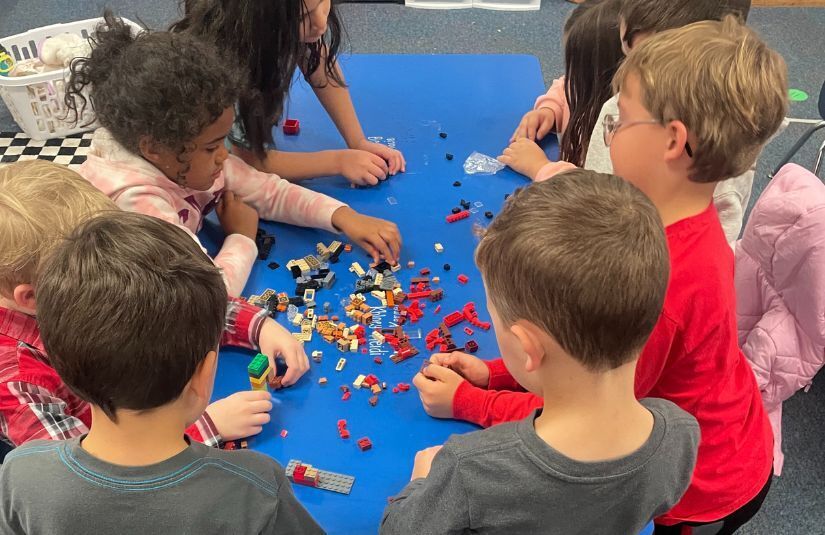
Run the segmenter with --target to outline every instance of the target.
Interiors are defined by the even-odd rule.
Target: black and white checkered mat
[[[93,133],[89,132],[73,135],[63,138],[58,138],[41,141],[34,140],[21,133],[13,132],[0,132],[0,164],[36,159],[42,159],[73,167],[78,166],[84,162],[88,153]]]

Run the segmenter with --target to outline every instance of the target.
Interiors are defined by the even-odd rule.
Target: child
[[[749,13],[751,0],[622,0],[619,13],[620,41],[626,53],[646,38],[658,32],[705,20],[720,20],[725,14],[734,14],[745,22]],[[714,196],[714,201],[728,241],[731,245],[738,238],[752,187],[754,172],[752,168],[748,168],[741,175],[718,183]],[[543,180],[571,167],[567,162],[549,162],[542,150],[528,139],[519,139],[505,150],[503,161],[518,171],[535,180]],[[584,168],[609,173],[613,171],[607,149],[601,142],[587,144]],[[602,126],[606,114],[618,114],[615,95],[604,103],[593,125],[591,140],[602,140],[604,132]],[[578,162],[566,158],[562,151],[561,158],[580,166]],[[554,100],[559,101],[562,96],[556,96]]]
[[[731,533],[755,515],[770,488],[773,438],[752,370],[738,347],[737,336],[732,253],[725,240],[712,199],[716,182],[745,171],[781,123],[787,108],[787,76],[784,61],[749,30],[730,17],[723,22],[702,22],[655,35],[633,49],[617,73],[615,86],[619,91],[619,117],[609,116],[604,128],[615,170],[649,196],[658,209],[666,228],[671,261],[671,277],[663,313],[639,360],[635,385],[637,397],[655,396],[670,400],[697,417],[702,433],[694,479],[679,504],[657,520],[657,533],[679,533],[684,526],[709,525],[709,533]],[[521,417],[543,400],[508,391],[485,396],[485,391],[467,384],[459,388],[451,405],[454,415],[490,424]],[[514,384],[499,361],[486,366],[480,360],[461,355],[451,356],[462,363],[455,366],[477,385],[497,388]],[[449,387],[424,402],[437,406],[442,414]]]
[[[223,270],[231,296],[241,294],[257,255],[255,240],[258,212],[262,218],[344,232],[377,260],[382,256],[393,264],[399,256],[400,238],[397,227],[389,222],[361,215],[342,203],[269,174],[259,172],[228,152],[223,144],[234,119],[233,104],[238,95],[236,73],[214,47],[189,35],[144,32],[133,37],[130,28],[107,11],[97,33],[91,57],[73,61],[66,104],[77,110],[76,100],[86,103],[82,91],[91,84],[90,96],[102,127],[95,133],[89,158],[78,171],[124,209],[149,214],[178,225],[188,231],[195,240],[205,215],[216,208],[227,237],[214,262]],[[241,200],[249,202],[256,210],[249,208]]]
[[[411,482],[386,508],[382,533],[638,533],[655,516],[665,512],[678,501],[691,479],[699,438],[697,422],[671,402],[659,399],[635,400],[633,388],[635,362],[659,315],[668,282],[668,258],[664,232],[655,208],[640,191],[618,177],[580,170],[560,175],[556,180],[530,186],[512,196],[480,242],[475,255],[488,295],[488,306],[503,359],[521,385],[545,399],[545,406],[520,421],[450,439],[442,449],[432,448],[417,454]],[[432,364],[415,377],[415,384],[422,392],[451,371]],[[599,218],[583,219],[581,214],[592,210]]]
[[[618,16],[620,0],[587,0],[573,10],[564,26],[565,76],[555,80],[548,92],[537,99],[533,110],[524,115],[510,142],[523,138],[538,142],[550,132],[556,132],[559,138],[560,158],[558,162],[550,162],[539,147],[535,146],[538,153],[535,158],[512,157],[513,149],[506,149],[500,160],[533,180],[540,181],[567,169],[582,167],[601,106],[612,97],[612,79],[623,57],[619,36]],[[596,143],[601,143],[601,138],[594,138]]]
[[[211,397],[217,362],[217,352],[224,327],[227,296],[220,272],[182,229],[142,214],[116,211],[93,218],[60,243],[38,272],[39,316],[44,346],[67,385],[91,406],[92,424],[87,433],[61,442],[34,441],[8,454],[0,472],[0,522],[14,532],[68,534],[92,530],[101,533],[319,533],[323,532],[296,500],[282,468],[276,461],[251,451],[223,451],[186,440],[183,429],[200,416]]]
[[[242,66],[248,85],[238,102],[238,112],[230,139],[234,153],[264,172],[276,173],[292,181],[323,176],[342,175],[355,185],[373,185],[405,169],[405,159],[399,151],[367,140],[356,115],[337,57],[343,31],[333,0],[280,0],[276,2],[263,2],[256,0],[188,0],[184,18],[172,26],[172,31],[189,33],[216,45]],[[274,149],[272,130],[284,115],[284,106],[297,66],[347,143],[347,150],[330,150],[312,153],[285,152]]]
[[[91,411],[88,403],[72,392],[58,375],[44,350],[36,317],[40,288],[34,286],[35,271],[41,259],[48,255],[63,236],[85,221],[102,212],[118,209],[109,199],[74,172],[63,166],[36,160],[0,166],[0,440],[14,446],[36,439],[67,439],[86,433],[91,422]],[[186,430],[193,439],[212,445],[258,433],[269,418],[271,404],[267,393],[251,392],[238,393],[211,404],[197,423]],[[233,299],[227,311],[227,330],[222,343],[251,347],[260,344],[263,352],[273,356],[282,348],[290,349],[280,341],[292,336],[271,319],[265,319],[264,311]],[[309,363],[299,346],[304,361],[288,379],[291,383],[304,372]],[[82,333],[91,330],[83,326]]]

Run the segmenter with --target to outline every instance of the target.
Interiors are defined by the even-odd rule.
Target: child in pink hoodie
[[[87,103],[86,90],[102,127],[95,133],[89,158],[78,172],[116,202],[123,209],[148,214],[181,226],[196,240],[204,217],[214,209],[227,236],[214,261],[222,269],[230,295],[241,294],[257,255],[255,240],[259,218],[343,233],[366,250],[377,261],[382,258],[396,263],[402,241],[397,227],[393,223],[359,214],[339,201],[283,180],[275,175],[260,172],[227,152],[224,141],[232,126],[241,78],[215,47],[187,35],[145,31],[136,35],[120,20],[107,11],[104,23],[98,28],[91,57],[74,61],[66,99],[69,107],[81,115]]]

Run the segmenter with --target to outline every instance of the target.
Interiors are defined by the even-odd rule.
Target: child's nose
[[[229,153],[227,148],[225,146],[221,146],[216,152],[216,161],[218,164],[222,164],[228,157]]]

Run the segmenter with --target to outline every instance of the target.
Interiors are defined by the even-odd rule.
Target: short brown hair
[[[75,172],[61,165],[41,160],[30,160],[0,166],[0,294],[10,294],[16,285],[33,283],[39,261],[62,238],[96,213],[107,210],[117,210],[117,206],[104,194]]]
[[[44,262],[38,278],[38,318],[45,347],[56,369],[67,385],[83,399],[99,407],[115,421],[117,409],[144,410],[156,408],[177,399],[208,352],[217,348],[224,327],[227,304],[226,288],[220,272],[190,236],[174,225],[149,216],[126,212],[109,212],[93,219],[72,233]]]
[[[614,88],[617,92],[630,74],[639,76],[641,87],[641,100],[654,119],[664,123],[674,120],[681,120],[697,141],[693,151],[690,179],[697,182],[714,182],[740,175],[753,166],[764,145],[778,129],[787,111],[787,70],[783,58],[770,48],[751,30],[732,17],[727,17],[722,21],[705,21],[656,34],[633,49],[614,77]]]
[[[476,261],[483,275],[490,299],[502,320],[509,325],[523,318],[538,325],[554,338],[567,353],[593,371],[613,369],[635,358],[648,338],[660,315],[669,276],[669,260],[663,227],[656,209],[643,193],[629,183],[615,176],[584,170],[576,170],[559,175],[551,180],[531,185],[513,194],[502,211],[487,230],[476,251]]]
[[[720,20],[727,15],[737,16],[742,22],[746,22],[751,5],[751,0],[623,0],[619,14],[625,25],[624,41],[629,45],[633,40],[634,36],[643,33],[655,33],[688,25],[697,22],[709,20]]]

